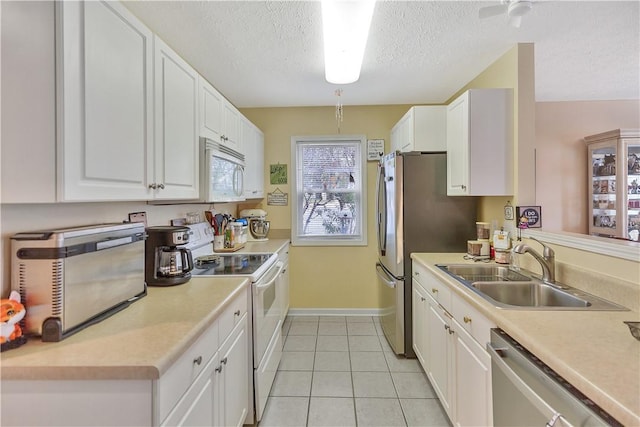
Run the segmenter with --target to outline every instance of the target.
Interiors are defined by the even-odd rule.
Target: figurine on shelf
[[[630,153],[628,157],[628,174],[640,174],[640,159],[636,154],[632,153]]]
[[[15,290],[10,293],[9,298],[0,300],[0,335],[1,351],[3,351],[20,346],[26,342],[26,338],[22,334],[22,330],[19,323],[26,315],[26,310],[24,306],[20,301],[20,294]]]

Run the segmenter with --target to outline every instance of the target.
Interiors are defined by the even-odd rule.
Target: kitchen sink
[[[507,266],[492,265],[486,264],[459,264],[455,265],[439,265],[437,266],[449,274],[457,278],[461,278],[465,281],[470,282],[478,282],[476,281],[489,282],[518,281],[530,281],[531,278],[511,269]]]
[[[544,282],[525,270],[516,271],[508,267],[492,264],[455,264],[451,265],[436,265],[441,269],[481,297],[498,308],[505,309],[538,310],[596,310],[627,311],[627,308],[572,287],[557,283],[552,284]]]
[[[592,305],[589,301],[578,296],[544,283],[532,281],[525,282],[511,282],[506,285],[498,282],[474,282],[471,286],[483,294],[496,301],[502,304],[524,307],[588,307]]]

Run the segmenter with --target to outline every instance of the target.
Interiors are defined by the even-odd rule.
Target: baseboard
[[[327,309],[319,308],[289,308],[288,315],[293,317],[300,316],[367,316],[380,317],[382,313],[382,309],[367,309],[349,308],[341,309],[325,308]]]

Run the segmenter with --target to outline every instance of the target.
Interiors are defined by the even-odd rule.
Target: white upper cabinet
[[[511,89],[473,89],[466,92],[448,105],[446,122],[447,170],[447,195],[496,196],[513,194],[513,94]]]
[[[221,137],[223,139],[222,143],[228,147],[240,153],[245,154],[244,149],[241,144],[240,136],[241,114],[236,107],[225,99],[223,106],[223,121],[224,125]]]
[[[150,185],[156,199],[192,199],[199,197],[198,102],[198,73],[159,38],[154,36],[155,56],[155,127],[154,179]]]
[[[413,151],[432,152],[439,152],[446,151],[446,123],[447,113],[446,106],[414,106],[406,113],[392,129],[391,134],[391,151],[409,152]]]
[[[223,111],[224,97],[206,80],[200,75],[199,80],[200,121],[200,136],[211,139],[217,142],[223,143],[224,141],[221,137],[223,133]]]
[[[2,93],[1,158],[1,203],[54,203],[56,199],[56,184],[55,141],[56,133],[55,110],[55,55],[54,44],[55,2],[0,1],[1,33],[2,46],[0,50],[2,67],[1,76]]]
[[[201,76],[199,82],[200,114],[200,136],[211,139],[237,152],[244,154],[244,149],[241,142],[241,113],[206,80]]]
[[[57,74],[58,164],[58,200],[65,201],[131,200],[149,198],[148,186],[152,175],[153,163],[148,161],[153,152],[153,114],[152,33],[118,2],[91,1],[87,2],[57,2]]]
[[[264,134],[256,126],[243,116],[241,118],[241,139],[245,154],[245,189],[244,194],[246,199],[264,198]]]

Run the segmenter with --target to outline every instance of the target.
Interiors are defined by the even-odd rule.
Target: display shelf
[[[589,234],[620,238],[638,241],[640,237],[640,132],[636,130],[623,130],[620,129],[584,138],[588,146],[589,170]]]

